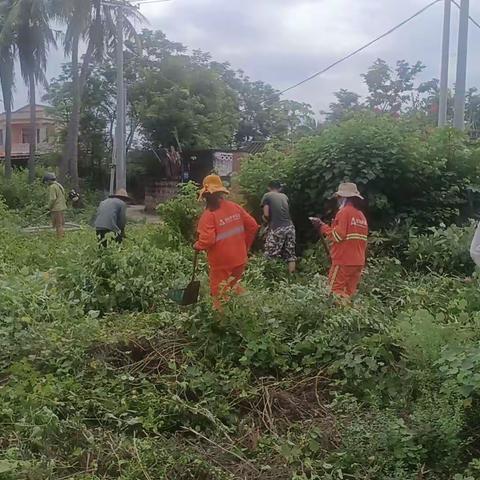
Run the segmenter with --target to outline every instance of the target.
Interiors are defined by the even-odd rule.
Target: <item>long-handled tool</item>
[[[330,259],[330,249],[324,236],[322,233],[319,233],[320,240],[322,244],[327,255],[327,258]]]
[[[22,228],[21,231],[24,233],[37,233],[45,231],[48,231],[52,229],[52,225],[39,225],[35,226],[30,226]],[[69,222],[66,222],[64,226],[65,230],[73,231],[82,229],[81,225]],[[39,221],[46,217],[50,215],[50,211],[46,211],[37,217],[37,221]]]
[[[330,249],[326,240],[324,236],[319,229],[319,237],[326,254],[328,259],[330,259]],[[309,220],[317,227],[316,222],[317,222],[322,220],[318,217],[309,217]]]
[[[168,297],[172,300],[180,305],[184,306],[191,305],[197,303],[199,295],[200,286],[200,282],[195,280],[198,262],[198,251],[195,251],[194,255],[193,264],[193,271],[191,281],[185,288],[181,289],[173,289],[168,292]]]

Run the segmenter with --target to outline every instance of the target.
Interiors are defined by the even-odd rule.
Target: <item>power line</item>
[[[323,74],[343,62],[361,52],[380,40],[386,37],[411,21],[442,0],[434,0],[411,16],[386,32],[359,48],[331,64],[325,68],[311,75],[305,79],[281,91],[277,95],[279,96],[306,83]]]
[[[168,2],[173,0],[138,0],[136,1],[134,0],[130,3],[123,3],[107,1],[102,1],[101,3],[106,6],[125,8],[134,7],[139,7],[146,4],[163,3]]]
[[[480,28],[480,23],[479,23],[470,15],[469,14],[469,19],[473,24],[479,28]],[[460,9],[460,5],[454,0],[451,0],[454,5],[459,9]]]
[[[140,6],[141,5],[159,3],[163,3],[168,2],[173,0],[143,0],[137,1],[133,0],[133,4]]]
[[[323,74],[371,46],[391,34],[419,16],[442,0],[435,0],[419,10],[415,13],[395,26],[366,44],[357,49],[334,62],[323,69],[317,72],[289,87],[282,90],[263,100],[259,105],[262,105],[273,100],[278,101],[280,96],[310,81]],[[211,120],[207,120],[202,124],[209,123],[218,122],[232,116],[230,113]],[[145,0],[141,2],[136,3],[152,3],[169,1],[171,0]]]
[[[273,101],[279,101],[279,97],[287,92],[296,88],[308,82],[321,75],[366,49],[380,40],[388,36],[408,23],[438,3],[443,0],[434,0],[424,7],[406,19],[387,31],[361,47],[352,52],[329,65],[325,68],[315,73],[291,86],[276,93],[260,102],[260,106],[268,102]],[[219,117],[217,119],[207,120],[202,123],[209,123],[218,122],[232,116],[230,113]]]

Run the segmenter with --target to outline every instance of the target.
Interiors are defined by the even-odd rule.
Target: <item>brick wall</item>
[[[167,201],[174,197],[178,192],[178,181],[157,181],[150,184],[145,187],[145,210],[148,212],[153,212],[159,204]]]

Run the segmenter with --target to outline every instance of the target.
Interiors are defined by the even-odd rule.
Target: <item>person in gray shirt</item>
[[[125,235],[125,229],[127,221],[126,213],[127,211],[127,207],[126,202],[131,201],[125,189],[119,189],[115,194],[104,200],[100,204],[97,210],[96,217],[94,225],[99,243],[101,246],[106,247],[108,242],[108,234],[113,233],[115,241],[118,243],[122,242]]]
[[[281,191],[281,184],[277,181],[272,181],[269,185],[269,192],[264,195],[261,204],[263,211],[263,216],[268,225],[265,243],[265,254],[267,258],[274,259],[282,259],[288,263],[288,271],[294,274],[296,267],[296,232],[290,214],[288,197]]]

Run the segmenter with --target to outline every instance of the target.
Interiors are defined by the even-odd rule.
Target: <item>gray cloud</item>
[[[310,75],[382,33],[427,4],[428,0],[173,0],[169,2],[142,6],[142,11],[150,23],[147,28],[163,30],[171,40],[182,42],[190,48],[209,51],[216,60],[230,62],[234,68],[243,69],[251,78],[267,81],[277,88],[282,89]],[[311,103],[316,111],[327,108],[333,97],[332,92],[341,88],[350,88],[360,93],[364,92],[360,76],[378,56],[392,63],[399,59],[414,62],[421,59],[427,66],[422,78],[428,79],[439,75],[442,16],[442,5],[439,3],[406,26],[343,64],[303,86],[288,93],[287,97]],[[469,85],[480,85],[480,68],[475,61],[474,48],[480,39],[480,30],[471,24],[470,35],[470,53],[468,76]],[[453,83],[458,14],[454,6],[451,46],[451,83]],[[51,55],[49,76],[58,74],[62,56],[59,51]],[[19,86],[16,101],[18,105],[26,102],[26,90]],[[480,20],[480,2],[471,2],[471,14]]]
[[[299,0],[174,0],[170,3],[143,7],[154,27],[163,29],[168,36],[189,46],[210,51],[217,60],[229,60],[234,67],[243,69],[253,78],[265,80],[282,89],[319,70],[382,33],[427,4],[427,0]],[[438,77],[442,26],[442,5],[438,4],[404,27],[328,73],[289,93],[288,97],[311,103],[316,110],[325,109],[332,98],[332,92],[342,87],[363,91],[360,75],[378,56],[392,63],[399,59],[410,61],[422,60],[427,66],[422,78]],[[472,48],[469,63],[469,85],[480,84],[480,72],[475,61]],[[453,83],[458,14],[454,6],[453,18],[451,83]],[[480,38],[480,30],[472,25],[470,32],[470,46],[474,46]],[[480,17],[480,4],[472,2],[472,15]]]

